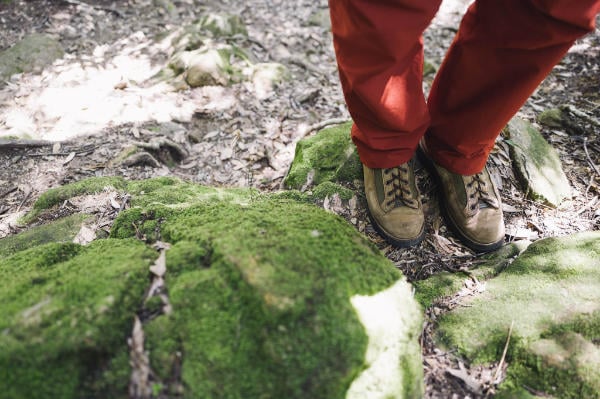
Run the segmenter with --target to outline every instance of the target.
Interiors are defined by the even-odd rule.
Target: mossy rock
[[[86,247],[70,243],[53,243],[31,248],[0,259],[0,348],[0,391],[3,398],[17,399],[22,398],[123,398],[127,396],[128,379],[131,372],[128,362],[127,338],[133,324],[133,315],[140,308],[148,282],[148,268],[156,256],[155,252],[136,240],[98,240]]]
[[[145,349],[149,356],[154,394],[190,398],[306,398],[415,398],[423,395],[422,362],[418,340],[423,316],[404,277],[371,243],[344,220],[309,203],[309,196],[292,190],[268,195],[249,189],[220,189],[186,183],[174,178],[159,178],[129,183],[120,179],[111,182],[131,195],[131,208],[120,213],[111,231],[111,239],[93,241],[87,248],[74,244],[48,244],[21,251],[0,261],[0,316],[0,347],[9,349],[0,352],[0,388],[11,398],[59,397],[64,398],[126,397],[131,371],[126,343],[137,312],[158,314],[163,304],[155,297],[143,304],[149,284],[148,269],[158,254],[136,238],[143,237],[148,243],[159,239],[172,245],[166,254],[166,284],[172,311],[145,323]],[[94,178],[52,190],[38,200],[38,213],[74,195],[103,187],[109,180]]]
[[[563,127],[563,113],[561,109],[557,108],[554,108],[545,110],[538,115],[537,119],[540,124],[552,128],[559,128]]]
[[[316,135],[301,140],[297,143],[294,158],[289,171],[284,180],[284,185],[288,188],[303,190],[326,181],[339,182],[353,182],[357,180],[362,180],[362,167],[355,147],[350,137],[351,122],[321,130]]]
[[[49,224],[42,225],[31,228],[19,234],[6,237],[0,240],[0,256],[7,256],[19,251],[47,243],[56,242],[72,242],[77,235],[85,221],[89,220],[91,216],[83,214],[75,214],[57,220]]]
[[[416,281],[412,284],[415,288],[415,298],[425,308],[430,306],[437,300],[457,294],[465,285],[465,280],[474,278],[480,281],[485,281],[497,275],[509,265],[521,252],[525,250],[530,243],[529,241],[520,241],[518,242],[509,244],[502,247],[497,251],[487,254],[482,257],[482,262],[472,269],[467,272],[444,272],[438,273],[424,280]]]
[[[510,121],[505,130],[510,140],[511,155],[517,176],[521,182],[527,195],[532,199],[541,201],[552,206],[558,206],[562,200],[571,196],[571,188],[568,180],[563,170],[557,153],[543,137],[535,127],[525,120],[515,117]]]
[[[92,194],[103,190],[109,188],[120,190],[124,189],[126,185],[125,180],[120,177],[97,177],[83,180],[70,184],[49,190],[44,193],[38,198],[30,212],[22,218],[21,222],[27,224],[34,220],[41,212],[61,203],[64,201],[79,195]]]
[[[200,186],[182,183],[176,187],[143,190],[145,195],[133,196],[133,203],[146,204],[123,212],[115,222],[112,236],[121,238],[142,234],[150,238],[159,228],[161,239],[173,245],[167,253],[167,282],[173,313],[157,318],[144,327],[151,366],[163,382],[164,393],[171,392],[168,382],[180,361],[184,397],[221,398],[225,397],[352,398],[419,397],[422,393],[422,366],[417,338],[420,332],[421,313],[404,278],[371,244],[342,219],[315,206],[281,197],[223,190],[231,198],[221,200],[199,196],[191,204],[186,193],[197,191]],[[162,195],[181,191],[186,198],[174,204]]]
[[[47,35],[34,33],[28,36],[10,48],[0,52],[0,86],[11,76],[18,73],[40,71],[57,59],[63,56],[64,53],[62,48],[58,42]]]
[[[200,18],[195,25],[198,26],[201,31],[209,32],[214,37],[229,37],[237,35],[247,36],[248,35],[246,27],[243,21],[238,15],[222,14],[210,13]]]
[[[313,188],[311,198],[319,200],[323,200],[328,197],[330,198],[334,196],[334,195],[338,195],[342,200],[347,201],[351,199],[355,195],[353,191],[336,183],[328,181],[326,181]]]
[[[598,343],[600,326],[600,232],[588,232],[560,238],[548,238],[534,243],[499,275],[487,281],[485,292],[470,300],[466,306],[457,308],[439,319],[438,340],[446,346],[457,350],[472,364],[485,364],[500,360],[512,323],[513,327],[508,349],[508,377],[501,387],[502,397],[524,397],[525,388],[561,398],[597,398],[600,391],[600,349]]]
[[[289,70],[284,65],[277,63],[270,62],[268,63],[258,63],[252,66],[250,74],[250,77],[256,94],[259,99],[264,99],[270,96],[273,92],[276,86],[284,81],[289,80],[291,76]]]
[[[537,119],[540,124],[549,128],[558,129],[565,131],[570,134],[577,135],[586,135],[586,119],[581,117],[581,115],[569,105],[561,105],[560,107],[545,110],[538,115]]]

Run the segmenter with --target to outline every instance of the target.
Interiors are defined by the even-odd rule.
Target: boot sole
[[[412,239],[399,239],[392,236],[385,231],[382,227],[378,225],[369,210],[368,212],[369,218],[372,226],[387,242],[397,247],[402,248],[406,248],[415,246],[424,240],[425,232],[424,226],[422,226],[421,231],[418,236]]]
[[[455,222],[447,206],[448,199],[446,197],[444,190],[440,190],[442,195],[440,197],[439,206],[442,211],[443,216],[452,230],[461,240],[467,247],[478,253],[490,252],[499,249],[504,243],[504,238],[496,242],[490,243],[481,243],[474,241],[463,233],[459,226]],[[417,152],[421,162],[427,169],[432,177],[433,176],[440,189],[443,185],[432,161],[419,144]]]

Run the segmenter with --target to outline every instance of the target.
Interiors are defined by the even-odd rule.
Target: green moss
[[[312,196],[317,199],[325,199],[326,197],[330,197],[336,194],[343,200],[347,201],[351,199],[354,195],[353,191],[333,182],[327,181],[322,183],[315,187],[312,191]]]
[[[72,241],[79,231],[83,223],[91,217],[89,215],[79,214],[75,214],[57,220],[48,224],[31,228],[16,235],[9,236],[0,240],[0,255],[7,256],[19,251],[50,242],[68,242]]]
[[[434,275],[425,280],[413,282],[415,289],[415,297],[420,304],[424,307],[429,307],[437,300],[458,293],[465,284],[465,280],[473,277],[480,281],[484,281],[494,277],[507,267],[514,259],[518,255],[528,247],[529,241],[508,244],[496,251],[485,255],[481,259],[481,263],[466,273],[462,272],[455,273],[443,272]]]
[[[472,363],[487,363],[500,359],[510,326],[514,322],[507,359],[509,363],[509,385],[517,391],[524,386],[563,398],[594,397],[593,392],[600,392],[600,375],[596,370],[600,370],[600,352],[596,341],[600,330],[600,270],[597,263],[600,258],[600,232],[588,232],[566,237],[545,239],[533,244],[498,276],[488,281],[486,291],[469,302],[468,306],[458,308],[441,318],[439,324],[439,340],[448,346],[459,350]]]
[[[57,59],[63,56],[64,52],[61,47],[60,43],[46,34],[33,33],[26,36],[11,47],[7,49],[0,51],[0,87],[12,75],[18,73],[40,70],[51,64]]]
[[[375,246],[342,219],[308,203],[314,198],[294,190],[266,195],[250,189],[216,189],[189,184],[173,178],[160,178],[137,182],[116,181],[119,188],[131,194],[131,208],[120,213],[111,230],[111,239],[95,241],[88,246],[54,243],[23,250],[0,260],[0,278],[10,283],[0,286],[0,347],[8,349],[0,351],[0,388],[11,398],[126,397],[129,373],[127,342],[134,313],[160,315],[163,301],[156,297],[142,303],[148,284],[148,268],[158,254],[136,239],[168,241],[166,282],[173,312],[156,317],[144,326],[146,347],[157,380],[152,390],[161,395],[181,396],[179,380],[183,382],[183,397],[196,398],[246,397],[327,398],[342,397],[367,366],[367,348],[381,341],[381,337],[370,338],[350,299],[358,295],[373,295],[391,286],[398,288],[394,301],[409,336],[402,339],[401,380],[402,397],[409,398],[422,389],[420,352],[416,338],[421,325],[420,312],[403,277]],[[94,179],[71,184],[42,197],[39,203],[50,207],[62,200],[105,186],[107,180]]]
[[[437,300],[457,293],[464,285],[465,280],[469,276],[465,273],[457,273],[443,272],[434,275],[424,280],[413,282],[413,286],[415,287],[415,299],[424,307],[429,307]]]
[[[0,348],[0,371],[0,390],[5,398],[56,398],[105,397],[106,392],[120,392],[122,397],[126,395],[128,380],[121,377],[130,373],[128,363],[121,358],[127,351],[126,338],[130,332],[134,313],[140,306],[147,283],[148,267],[155,256],[154,252],[137,241],[123,240],[98,240],[85,247],[74,244],[52,243],[21,251],[9,257],[0,259],[0,277],[4,283],[0,287]]]
[[[35,203],[32,210],[22,219],[22,223],[28,223],[34,220],[41,212],[59,204],[64,201],[79,195],[90,194],[102,191],[106,187],[112,187],[116,189],[121,190],[126,187],[125,181],[120,177],[94,177],[56,188],[51,189],[42,194]]]
[[[423,76],[425,77],[430,75],[434,75],[437,69],[432,63],[426,60],[423,65]]]
[[[543,125],[552,128],[561,128],[563,124],[562,121],[563,119],[562,110],[558,108],[550,109],[544,111],[538,115],[538,122]]]
[[[186,397],[249,397],[324,398],[343,397],[347,388],[364,366],[367,337],[348,298],[356,294],[374,294],[402,277],[366,240],[362,238],[342,219],[325,213],[317,207],[286,200],[261,197],[246,205],[224,202],[207,202],[174,213],[162,223],[162,239],[174,244],[167,254],[169,293],[174,312],[167,317],[160,317],[146,326],[152,365],[163,378],[168,378],[179,352],[183,353],[182,375]]]
[[[505,130],[510,137],[511,155],[515,168],[515,172],[525,190],[526,194],[532,199],[544,202],[551,206],[558,206],[563,199],[571,196],[571,189],[567,178],[562,169],[561,163],[557,153],[534,126],[525,120],[515,117],[510,121]]]
[[[208,14],[199,19],[196,25],[201,31],[208,32],[214,37],[224,37],[238,35],[246,36],[248,35],[246,27],[240,17],[236,15],[214,14]]]
[[[294,160],[284,181],[286,188],[300,189],[312,181],[315,186],[326,181],[342,182],[347,181],[351,182],[356,179],[361,179],[362,171],[355,147],[350,138],[350,131],[351,123],[346,123],[341,125],[324,129],[314,136],[302,140],[297,143]]]
[[[144,207],[153,204],[164,204],[172,207],[176,205],[186,206],[192,203],[213,200],[220,200],[242,202],[248,202],[252,195],[252,190],[248,189],[222,189],[186,183],[179,179],[168,177],[161,177],[159,178],[130,182],[127,186],[127,190],[133,195],[132,202],[132,206]]]

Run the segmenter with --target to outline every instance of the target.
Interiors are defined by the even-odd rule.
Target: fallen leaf
[[[120,209],[121,207],[121,205],[113,198],[115,197],[111,197],[110,199],[110,203],[113,208],[116,209]]]
[[[155,275],[159,277],[163,277],[166,272],[166,253],[165,251],[161,251],[159,256],[155,262],[151,267],[150,265],[150,271]]]
[[[482,385],[476,379],[472,377],[464,367],[464,365],[459,361],[459,369],[449,369],[451,368],[445,369],[447,373],[463,381],[469,388],[472,392],[482,394]]]
[[[96,234],[95,229],[89,227],[85,225],[82,225],[80,230],[73,240],[73,244],[74,243],[82,245],[86,245],[95,240],[96,238]]]
[[[72,161],[76,155],[76,153],[75,152],[71,152],[63,162],[63,165],[65,165]]]

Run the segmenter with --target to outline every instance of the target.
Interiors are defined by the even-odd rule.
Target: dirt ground
[[[32,140],[20,144],[0,142],[0,238],[21,231],[17,221],[44,190],[92,176],[120,175],[132,180],[168,175],[203,184],[222,186],[251,186],[268,191],[278,189],[293,157],[294,144],[322,124],[349,118],[340,90],[328,23],[326,0],[172,1],[176,9],[165,8],[166,0],[88,1],[24,0],[0,3],[0,50],[6,49],[31,32],[46,32],[58,39],[68,55],[43,73],[17,75],[0,89],[0,136],[15,133],[15,118],[23,117]],[[500,136],[489,163],[501,187],[509,240],[532,240],[600,228],[599,198],[600,194],[600,144],[598,140],[600,113],[600,35],[598,31],[580,40],[523,107],[518,115],[533,122],[542,110],[569,104],[581,117],[572,128],[541,128],[544,136],[558,152],[574,194],[556,210],[527,199],[512,172],[508,153],[509,143]],[[279,85],[273,96],[260,100],[242,83],[223,88],[202,88],[158,95],[150,93],[142,81],[120,75],[119,63],[127,55],[145,55],[149,61],[139,76],[145,77],[167,61],[165,54],[151,45],[152,39],[198,18],[208,12],[237,13],[247,25],[249,36],[234,38],[236,44],[247,49],[258,62],[280,62],[289,68],[293,79]],[[456,241],[440,216],[434,186],[423,169],[417,173],[429,226],[425,242],[413,249],[397,249],[386,244],[370,227],[360,197],[358,217],[351,221],[378,245],[385,254],[412,282],[442,271],[466,270],[477,264],[480,258]],[[434,346],[430,338],[436,315],[448,309],[448,303],[440,303],[428,311],[429,319],[422,336],[427,398],[480,398],[493,396],[495,365],[487,369],[473,368]],[[426,59],[437,67],[457,28],[468,0],[446,1],[437,18],[425,34]],[[153,162],[125,166],[112,161],[123,151],[138,142],[156,143]],[[98,107],[108,86],[109,97],[125,101],[138,97],[146,112],[135,117],[113,114]],[[85,108],[60,95],[45,103],[54,80],[76,67],[67,86],[80,89]],[[425,77],[424,90],[428,90],[433,74]],[[166,117],[155,117],[163,109],[171,110]],[[138,66],[139,57],[124,65]]]

